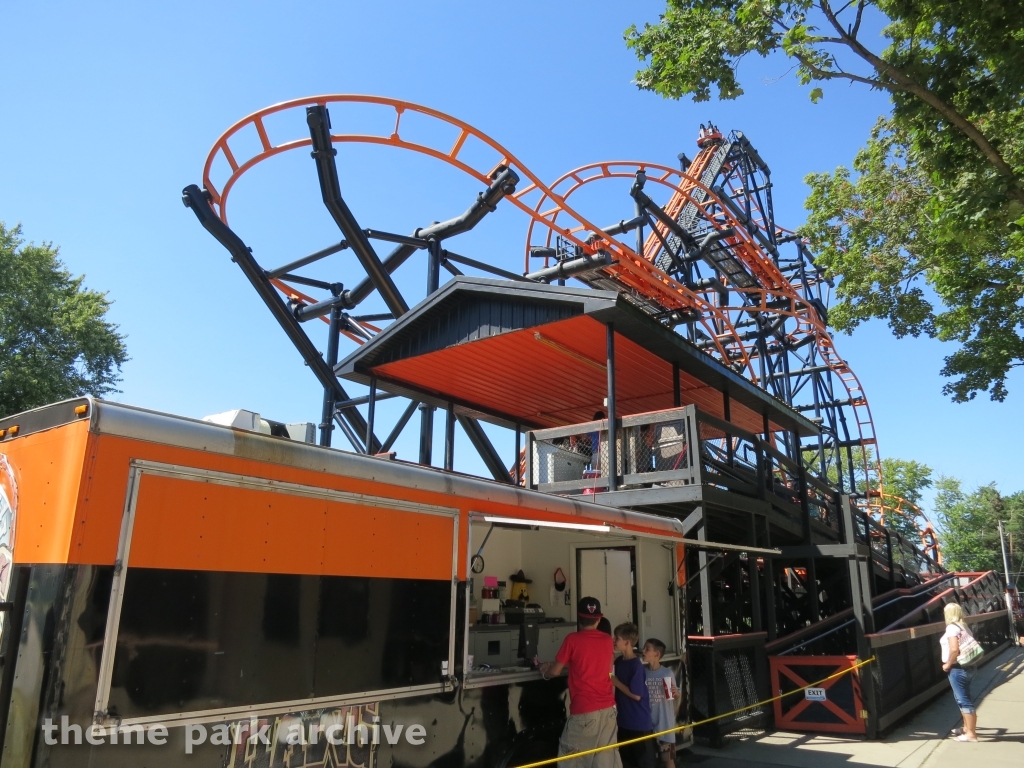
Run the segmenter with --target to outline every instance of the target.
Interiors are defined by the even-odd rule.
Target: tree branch
[[[824,80],[839,79],[845,79],[866,84],[873,87],[889,89],[887,85],[883,81],[867,78],[840,70],[836,71],[824,70],[812,64],[799,54],[794,52],[793,56],[804,66],[818,79]]]
[[[856,18],[852,30],[849,31],[849,34],[852,39],[856,39],[859,32],[863,14],[866,4],[866,0],[859,0],[857,10]]]
[[[976,145],[989,163],[1010,184],[1010,195],[1024,204],[1024,191],[1012,168],[982,132],[950,104],[903,72],[868,49],[857,40],[846,33],[833,12],[827,0],[819,0],[819,6],[832,25],[837,30],[849,49],[872,66],[881,77],[892,79],[891,86],[880,79],[879,86],[891,91],[901,91],[914,95],[937,111]],[[861,77],[860,82],[869,82]]]

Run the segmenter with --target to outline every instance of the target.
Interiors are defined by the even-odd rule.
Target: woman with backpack
[[[944,606],[944,619],[947,625],[946,630],[940,640],[942,664],[943,671],[947,673],[955,698],[963,719],[963,728],[954,730],[953,734],[959,742],[977,742],[978,738],[976,733],[977,717],[970,691],[970,684],[972,676],[971,666],[982,656],[983,648],[971,634],[963,620],[963,612],[959,604],[950,603]]]

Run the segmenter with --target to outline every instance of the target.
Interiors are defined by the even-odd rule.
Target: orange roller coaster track
[[[755,312],[792,319],[796,324],[785,334],[792,345],[799,347],[807,337],[812,338],[829,369],[841,381],[854,414],[858,440],[862,446],[875,445],[876,439],[870,408],[856,375],[835,349],[833,341],[817,310],[811,306],[754,239],[743,224],[718,199],[713,191],[697,179],[679,170],[658,164],[635,161],[605,161],[582,166],[566,173],[549,186],[566,202],[579,190],[595,182],[617,179],[631,179],[641,172],[650,180],[672,191],[672,197],[664,209],[669,215],[678,214],[683,205],[690,202],[705,212],[716,207],[717,215],[704,215],[718,233],[732,230],[733,235],[721,239],[758,280],[758,287],[731,287],[729,291],[743,295],[740,306],[718,306],[720,311],[731,313],[735,324],[737,316]],[[860,455],[865,477],[874,479],[872,486],[881,490],[880,462],[864,450]],[[661,239],[653,233],[644,242],[643,257],[652,264],[662,248]],[[527,236],[527,266],[536,222],[535,218],[530,224]],[[537,210],[549,211],[552,201],[546,197],[537,202]],[[708,303],[716,303],[719,294],[709,290],[704,295]],[[550,247],[555,227],[546,231],[544,245]],[[706,194],[698,201],[692,193],[698,189]],[[706,153],[702,152],[693,163],[697,165]],[[549,215],[556,225],[558,212]]]
[[[428,107],[385,97],[357,95],[321,95],[284,102],[258,111],[236,122],[214,143],[203,170],[204,198],[227,232],[228,197],[240,178],[260,162],[298,148],[316,147],[312,136],[277,135],[290,114],[334,106],[339,129],[328,128],[329,144],[369,144],[407,150],[432,157],[466,173],[489,191],[500,177],[514,181],[500,196],[529,217],[524,274],[530,273],[530,256],[544,256],[544,263],[593,260],[593,266],[572,275],[592,287],[613,288],[670,326],[683,325],[696,345],[799,410],[838,414],[830,450],[819,441],[817,456],[824,473],[832,462],[842,484],[842,449],[847,450],[847,488],[854,486],[853,445],[861,450],[861,503],[881,519],[886,512],[920,517],[920,510],[884,504],[872,414],[857,377],[836,350],[827,329],[825,305],[809,296],[823,278],[815,271],[785,274],[776,246],[784,240],[795,242],[805,255],[805,243],[774,224],[769,196],[765,204],[757,176],[769,173],[741,133],[724,137],[712,126],[701,130],[699,154],[682,169],[634,161],[611,161],[579,167],[547,185],[501,144],[465,122]],[[641,234],[634,248],[617,237],[629,227],[598,227],[568,202],[575,193],[592,182],[633,178],[632,194],[650,232],[644,240],[639,216],[632,226]],[[805,370],[817,369],[838,380],[845,396],[822,403],[816,386],[812,405],[796,405],[792,384],[803,371],[774,370],[765,363],[782,349],[813,348],[815,356]],[[268,289],[278,291],[294,307],[317,307],[319,302],[294,286],[293,275],[264,273]],[[347,317],[338,332],[358,344],[372,337],[379,329],[367,320]],[[375,121],[376,130],[356,132],[343,129],[345,110],[361,110],[362,124]],[[713,278],[693,278],[694,263],[710,258],[720,258]],[[667,203],[659,207],[643,190],[647,182],[670,193]],[[693,231],[705,239],[686,254],[684,245]],[[754,324],[761,332],[756,340],[745,329]],[[802,453],[808,448],[795,442],[789,450]],[[739,174],[740,156],[750,169]],[[255,151],[243,152],[242,146],[256,146]],[[745,199],[746,210],[736,208]]]
[[[269,116],[292,110],[303,110],[308,107],[346,104],[376,107],[385,112],[391,131],[378,134],[330,133],[332,143],[367,143],[413,151],[438,159],[467,173],[485,186],[489,185],[499,169],[510,168],[529,184],[508,197],[509,201],[536,222],[552,229],[585,252],[594,253],[596,248],[579,236],[578,232],[589,231],[608,243],[620,282],[640,294],[654,298],[667,309],[692,311],[697,314],[723,359],[737,359],[745,367],[749,366],[745,350],[733,340],[736,336],[728,315],[611,237],[603,235],[600,229],[567,205],[515,156],[497,142],[468,124],[436,110],[408,102],[376,96],[346,95],[329,95],[294,100],[271,106],[247,116],[233,125],[215,143],[204,166],[203,181],[213,207],[222,222],[227,223],[227,203],[230,192],[241,176],[260,162],[288,151],[311,146],[311,138],[291,139],[274,143],[264,123]],[[415,115],[450,128],[454,139],[450,145],[436,146],[406,139],[401,136],[403,116]],[[249,157],[239,158],[231,147],[231,140],[250,128],[259,136],[260,150]],[[466,149],[474,141],[491,151],[493,162],[485,166],[468,161]],[[224,160],[230,169],[229,177],[218,187],[211,176],[217,160]],[[531,196],[549,198],[556,206],[551,212],[539,211],[530,202]],[[567,226],[559,227],[549,218],[557,215],[567,219]]]

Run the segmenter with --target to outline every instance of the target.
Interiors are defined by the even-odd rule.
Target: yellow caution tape
[[[574,759],[637,743],[710,723],[736,715],[743,712],[761,707],[810,688],[818,687],[822,684],[850,673],[875,661],[876,656],[857,663],[846,669],[842,670],[820,680],[770,698],[760,702],[737,709],[727,713],[636,738],[562,756],[514,767],[517,768],[539,768],[560,762]]]

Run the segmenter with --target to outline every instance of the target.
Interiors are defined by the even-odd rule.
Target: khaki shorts
[[[616,744],[617,738],[617,712],[615,706],[601,710],[579,715],[570,715],[559,740],[558,756],[562,757],[603,746]],[[616,747],[595,754],[561,762],[561,768],[621,768],[622,764]]]

